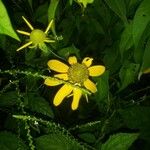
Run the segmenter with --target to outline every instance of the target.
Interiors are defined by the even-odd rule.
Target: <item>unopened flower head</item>
[[[78,59],[74,56],[68,58],[69,65],[67,65],[60,61],[55,59],[51,60],[48,61],[48,65],[51,70],[58,72],[58,73],[54,75],[54,77],[65,81],[64,85],[59,89],[54,98],[53,104],[56,106],[60,105],[64,98],[69,96],[72,95],[73,95],[73,99],[71,108],[73,109],[71,110],[75,110],[78,108],[80,97],[84,94],[83,87],[87,90],[91,92],[91,93],[95,93],[97,91],[96,84],[92,82],[89,78],[91,76],[99,76],[103,74],[105,70],[105,67],[101,65],[90,66],[92,65],[93,58],[87,57],[84,58],[82,62],[83,63],[78,63],[77,60]],[[46,78],[44,84],[45,84],[49,86],[54,86],[62,84],[62,82],[60,82],[57,80],[53,80],[50,78]]]
[[[55,42],[55,40],[51,40],[51,39],[47,37],[47,35],[53,23],[53,20],[51,20],[47,27],[45,31],[43,31],[39,29],[34,29],[34,28],[26,18],[22,16],[23,19],[29,28],[30,28],[31,32],[21,31],[23,30],[17,30],[18,33],[25,35],[29,37],[28,40],[28,42],[16,50],[19,51],[29,46],[29,48],[35,48],[39,46],[40,47],[43,43],[48,42],[46,43]]]

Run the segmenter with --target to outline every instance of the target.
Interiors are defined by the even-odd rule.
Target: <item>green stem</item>
[[[11,75],[22,74],[29,76],[35,77],[36,78],[40,78],[53,80],[59,82],[61,84],[67,84],[73,87],[73,88],[77,88],[81,90],[83,93],[83,94],[87,95],[91,95],[91,92],[86,89],[83,88],[79,86],[73,84],[67,81],[66,81],[53,77],[42,75],[37,72],[35,73],[27,71],[13,70],[9,70],[1,71],[0,69],[0,73],[7,73]]]

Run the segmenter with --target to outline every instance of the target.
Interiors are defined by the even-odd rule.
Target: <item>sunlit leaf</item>
[[[149,39],[146,46],[143,58],[143,62],[140,70],[141,73],[149,73],[147,72],[150,68],[150,39]]]
[[[9,36],[19,41],[20,41],[19,38],[13,28],[10,21],[7,11],[1,0],[0,1],[0,11],[1,9],[0,18],[0,34],[4,34]]]
[[[135,46],[137,47],[142,36],[146,28],[150,21],[150,10],[149,8],[150,4],[150,0],[143,0],[141,4],[137,10],[133,20],[133,38]]]
[[[83,4],[84,8],[88,7],[87,6],[87,4],[90,4],[94,2],[94,0],[76,0],[80,3]]]

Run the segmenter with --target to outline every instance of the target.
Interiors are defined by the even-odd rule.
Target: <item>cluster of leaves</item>
[[[150,146],[150,108],[149,95],[150,51],[150,0],[48,0],[39,0],[35,1],[31,0],[24,0],[14,1],[16,0],[4,1],[0,0],[0,53],[0,114],[0,149],[5,150],[25,150],[29,149],[48,150],[68,150],[66,149],[74,150],[82,149],[89,150],[126,150],[130,149],[135,150],[148,150]],[[47,61],[52,58],[61,58],[66,59],[71,55],[75,55],[80,59],[87,56],[93,57],[96,64],[104,64],[106,67],[106,72],[100,77],[92,79],[97,83],[98,90],[96,94],[89,97],[89,102],[86,104],[85,98],[81,99],[79,109],[75,111],[70,110],[70,104],[69,100],[63,102],[61,106],[55,108],[52,103],[55,91],[55,89],[49,88],[43,85],[42,75],[48,75],[47,65]],[[46,45],[48,50],[47,52],[36,49],[28,49],[17,52],[16,51],[21,41],[25,41],[24,37],[19,38],[16,33],[16,29],[27,29],[20,16],[25,16],[34,25],[44,30],[50,20],[54,19],[55,23],[52,32],[57,38],[55,43]]]

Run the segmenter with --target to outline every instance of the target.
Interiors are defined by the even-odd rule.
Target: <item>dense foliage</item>
[[[0,102],[0,149],[3,150],[68,150],[76,150],[80,149],[91,150],[150,150],[150,103],[149,99],[150,85],[150,77],[150,0],[34,0],[0,0]],[[56,59],[66,63],[69,56],[76,56],[80,62],[86,57],[93,57],[93,65],[103,65],[106,69],[102,76],[90,78],[96,83],[97,88],[97,92],[86,97],[82,96],[77,110],[71,110],[72,96],[65,98],[57,108],[53,104],[53,100],[56,93],[60,87],[49,87],[44,84],[45,77],[53,76],[53,71],[48,69],[47,62],[52,59]],[[56,42],[51,42],[28,46],[22,50],[16,51],[19,47],[30,41],[26,35],[19,35],[15,30],[20,30],[30,32],[30,29],[22,18],[23,15],[34,27],[44,31],[51,20],[53,23],[48,33],[48,37]],[[83,87],[81,90],[88,92]],[[40,36],[36,36],[37,42]]]

